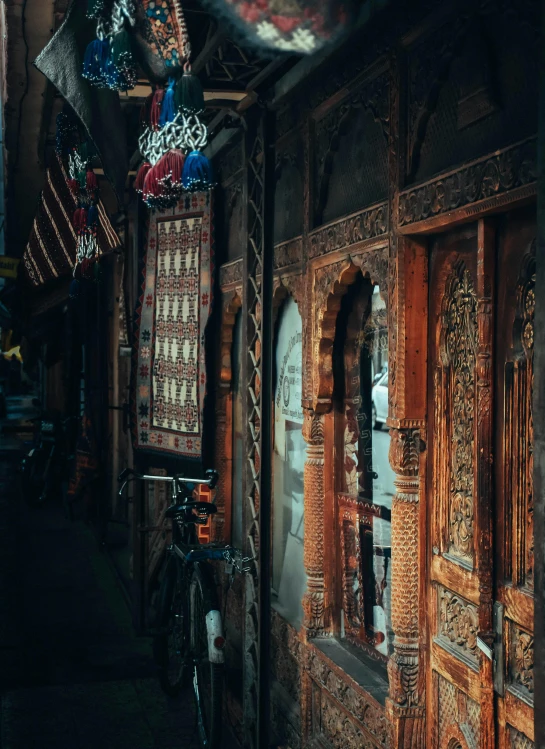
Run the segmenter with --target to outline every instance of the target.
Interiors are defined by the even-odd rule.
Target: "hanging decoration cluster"
[[[97,178],[90,164],[92,155],[87,142],[83,142],[78,148],[74,148],[68,156],[69,187],[77,203],[77,207],[73,217],[73,225],[77,235],[76,264],[74,268],[74,278],[92,280],[98,278],[100,267],[98,262],[99,254],[97,235],[99,221],[98,198],[98,183]]]
[[[87,46],[84,58],[82,75],[93,85],[100,88],[108,88],[118,91],[126,91],[134,88],[137,78],[135,61],[132,50],[130,28],[135,25],[136,8],[134,0],[114,0],[113,3],[106,0],[88,0],[87,18],[97,19],[96,39]]]
[[[149,207],[163,209],[176,205],[183,193],[209,189],[214,185],[211,166],[203,151],[207,143],[207,127],[198,117],[204,110],[204,93],[198,77],[192,73],[190,62],[191,49],[184,19],[180,11],[182,46],[179,57],[185,61],[182,75],[170,78],[165,88],[158,87],[148,98],[143,108],[141,118],[144,129],[139,139],[139,146],[143,161],[135,180],[135,189],[142,194],[144,200]]]

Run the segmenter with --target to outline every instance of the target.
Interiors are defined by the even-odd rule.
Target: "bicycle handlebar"
[[[186,477],[181,474],[177,474],[173,476],[162,476],[143,474],[138,474],[132,469],[126,467],[118,477],[118,481],[123,482],[119,492],[120,497],[130,480],[159,481],[173,483],[176,491],[179,484],[194,485],[205,485],[212,489],[216,487],[219,477],[218,472],[211,468],[205,472],[206,479],[190,478]]]

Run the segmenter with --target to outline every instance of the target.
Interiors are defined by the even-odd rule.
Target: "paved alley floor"
[[[193,705],[190,692],[175,700],[168,699],[159,688],[151,655],[151,641],[134,634],[128,609],[105,557],[98,547],[90,528],[81,522],[71,522],[64,516],[61,505],[29,510],[19,495],[15,470],[21,455],[21,437],[12,431],[0,438],[0,749],[178,749],[197,749]],[[30,399],[9,399],[8,418],[28,419]]]

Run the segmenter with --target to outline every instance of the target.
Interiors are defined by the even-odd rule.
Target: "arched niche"
[[[242,300],[236,291],[228,298],[224,304],[222,312],[220,343],[221,348],[220,365],[220,387],[230,389],[233,375],[232,356],[233,333],[237,313],[242,308]]]
[[[326,413],[331,409],[334,385],[333,376],[333,352],[336,323],[342,300],[348,289],[360,274],[369,279],[373,285],[379,286],[381,296],[388,308],[387,288],[388,280],[388,259],[385,247],[358,256],[354,256],[317,270],[315,274],[314,292],[315,312],[314,363],[314,391],[313,404],[315,413]]]

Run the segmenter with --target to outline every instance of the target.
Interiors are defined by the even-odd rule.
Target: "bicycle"
[[[212,566],[208,562],[212,560],[226,561],[226,571],[232,575],[233,571],[248,572],[244,565],[251,559],[243,557],[240,551],[231,546],[214,543],[199,544],[195,526],[204,523],[218,510],[213,502],[195,501],[192,494],[197,485],[205,485],[212,489],[217,485],[218,473],[212,470],[206,471],[206,479],[192,479],[181,476],[156,476],[136,473],[129,468],[118,476],[123,483],[119,491],[120,496],[130,480],[170,482],[173,486],[173,502],[164,515],[172,521],[172,542],[168,548],[165,574],[161,582],[154,640],[154,656],[158,666],[161,686],[169,696],[175,696],[192,681],[196,704],[198,733],[202,748],[217,749],[221,746],[223,681],[225,639]]]

